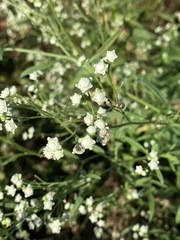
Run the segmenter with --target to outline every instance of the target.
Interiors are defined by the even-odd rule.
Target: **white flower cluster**
[[[48,137],[47,140],[48,142],[45,147],[43,151],[44,156],[48,159],[58,160],[64,156],[63,150],[59,142],[57,137],[52,138]]]
[[[2,202],[3,200],[6,201],[6,197],[10,196],[14,198],[14,208],[12,217],[16,219],[16,221],[26,221],[28,226],[29,230],[34,230],[38,228],[44,224],[48,226],[51,229],[52,233],[56,234],[60,233],[62,222],[59,218],[56,219],[51,217],[51,213],[53,205],[55,204],[53,200],[55,192],[49,192],[47,193],[39,199],[33,198],[28,198],[34,195],[34,191],[33,187],[29,184],[25,185],[24,186],[22,178],[22,174],[16,173],[11,177],[10,181],[13,185],[6,185],[4,189],[6,191],[0,191],[0,203],[3,207],[4,205]],[[0,209],[0,219],[1,225],[7,228],[11,226],[12,222],[11,218],[8,217],[7,218],[2,209]],[[43,210],[48,212],[48,217],[44,217],[47,213],[41,218],[38,214],[40,210],[42,213],[42,207],[43,205]],[[61,218],[65,220],[64,216]]]
[[[140,226],[138,222],[137,224],[136,224],[132,227],[133,233],[133,239],[139,239],[139,237],[143,238],[143,240],[149,240],[148,235],[148,226],[144,225],[142,225]]]
[[[94,65],[95,70],[95,74],[105,75],[107,71],[109,66],[108,63],[110,63],[114,62],[117,57],[116,52],[115,54],[115,50],[111,50],[113,51],[107,51],[106,54],[105,58],[101,59],[99,63],[95,64]]]
[[[155,170],[159,169],[158,163],[159,164],[157,153],[156,151],[152,150],[151,151],[149,154],[148,159],[150,162],[149,161],[148,165],[151,171],[152,169],[152,171]]]
[[[106,116],[106,110],[101,106],[107,105],[109,102],[104,91],[98,88],[97,88],[93,91],[91,91],[92,86],[93,88],[92,82],[92,78],[86,78],[85,77],[80,79],[78,83],[75,85],[81,92],[81,94],[76,93],[72,96],[70,97],[73,106],[78,107],[84,94],[85,95],[87,100],[87,95],[90,99],[90,101],[92,101],[98,104],[99,108],[96,115],[93,116],[91,113],[87,112],[86,116],[84,118],[84,122],[87,126],[86,130],[88,134],[81,138],[79,138],[78,142],[74,147],[72,153],[75,154],[82,154],[84,153],[86,149],[92,150],[94,144],[97,143],[101,143],[103,147],[104,146],[106,145],[110,137],[108,130],[109,129],[106,122],[104,122],[103,117]],[[100,73],[104,75],[109,65],[104,62],[110,63],[115,61],[114,60],[118,57],[117,56],[114,50],[112,51],[107,51],[106,56],[106,57],[101,60],[100,63],[94,65],[95,69],[95,73]],[[96,139],[93,138],[96,137]]]
[[[105,221],[103,220],[104,214],[103,216],[104,205],[103,203],[99,203],[99,204],[95,206],[97,207],[93,207],[94,200],[92,196],[91,196],[87,198],[85,202],[85,205],[81,205],[79,206],[79,210],[80,214],[85,215],[85,214],[89,214],[89,220],[90,220],[92,224],[96,224],[96,226],[94,228],[94,232],[97,238],[98,238],[102,237],[103,231],[104,226],[105,228]]]
[[[74,146],[73,150],[73,154],[82,154],[84,153],[86,149],[92,150],[93,145],[96,143],[101,143],[103,147],[104,146],[105,146],[110,137],[108,130],[109,129],[106,122],[101,118],[105,115],[106,115],[106,110],[100,107],[98,110],[97,115],[98,119],[94,121],[94,116],[89,113],[88,112],[84,118],[84,122],[87,126],[86,130],[88,134],[84,137],[83,138],[79,138],[78,143]],[[96,138],[96,140],[93,139],[94,135]]]
[[[11,132],[13,135],[15,132],[15,128],[16,130],[17,126],[14,121],[13,119],[6,119],[6,115],[11,115],[11,113],[9,111],[8,104],[6,100],[3,100],[15,94],[16,92],[16,88],[17,87],[13,86],[10,88],[5,88],[5,89],[1,91],[0,96],[0,116],[4,124],[4,128],[5,128],[7,132]],[[0,125],[0,130],[4,129],[3,128],[3,126],[1,123]]]

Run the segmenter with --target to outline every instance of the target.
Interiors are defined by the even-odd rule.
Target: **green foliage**
[[[167,1],[119,0],[64,1],[50,0],[45,1],[33,0],[28,1],[9,0],[0,3],[2,11],[0,18],[0,150],[0,239],[78,239],[157,240],[179,239],[180,209],[179,201],[180,181],[180,126],[179,115],[180,111],[179,38],[179,30],[180,14]],[[79,87],[82,77],[87,84]],[[115,58],[108,60],[107,51]],[[80,96],[79,104],[77,98],[74,94]],[[105,64],[97,68],[98,63]],[[90,87],[83,92],[85,87]]]

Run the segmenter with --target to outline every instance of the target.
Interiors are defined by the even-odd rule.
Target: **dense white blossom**
[[[95,141],[88,135],[87,135],[84,137],[79,139],[79,143],[86,149],[92,150],[92,148],[95,143]]]
[[[23,193],[24,191],[25,198],[27,198],[33,195],[34,191],[31,185],[29,183],[27,186],[23,188]]]
[[[15,174],[11,177],[11,181],[17,188],[21,188],[21,187],[23,184],[22,178],[22,174],[21,173],[17,173]]]
[[[85,152],[85,148],[81,145],[83,144],[77,143],[74,147],[72,153],[75,154],[82,154]]]
[[[104,75],[106,74],[108,68],[108,64],[104,63],[104,62],[102,59],[99,63],[95,64],[94,65],[95,70],[95,74],[99,74]]]
[[[91,84],[92,80],[92,78],[81,78],[77,84],[75,86],[80,89],[82,93],[86,93],[90,88],[92,88],[93,85]]]
[[[87,113],[87,114],[84,118],[84,123],[88,126],[92,125],[93,123],[93,116],[91,114]]]
[[[145,169],[144,171],[141,165],[137,165],[135,171],[138,175],[146,176],[146,174]]]
[[[53,234],[59,234],[61,229],[61,224],[59,220],[60,219],[55,219],[57,220],[52,220],[48,225],[51,230]]]
[[[5,187],[6,192],[7,190],[7,195],[9,195],[13,197],[14,197],[16,192],[16,187],[15,189],[14,185],[9,185],[11,186],[7,185]]]
[[[0,98],[0,115],[2,115],[2,114],[7,112],[8,111],[6,101],[5,100],[1,100]]]
[[[82,96],[79,94],[75,93],[74,95],[70,97],[71,101],[72,101],[72,105],[76,107],[79,106]]]
[[[10,132],[14,134],[15,132],[15,128],[16,130],[17,126],[14,122],[12,118],[11,120],[6,120],[5,123],[5,128],[7,132]]]
[[[114,62],[117,57],[118,57],[115,52],[115,50],[111,50],[113,51],[108,51],[107,50],[106,55],[104,59],[109,61],[110,62]]]
[[[48,142],[45,147],[43,152],[45,157],[48,159],[58,160],[64,156],[63,150],[60,144],[59,143],[58,138],[56,137],[52,138],[48,137],[47,140]]]
[[[97,88],[96,88],[94,92],[93,92],[91,97],[92,101],[96,102],[98,105],[102,105],[107,103],[108,99],[106,98],[105,94],[101,89]]]

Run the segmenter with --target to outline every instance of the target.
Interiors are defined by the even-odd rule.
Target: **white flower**
[[[37,80],[39,76],[40,76],[44,73],[40,71],[35,71],[37,72],[34,72],[30,74],[29,75],[29,79],[32,80]]]
[[[86,206],[92,206],[94,201],[92,196],[90,196],[90,197],[86,199]]]
[[[141,165],[137,165],[135,171],[138,175],[146,176],[146,173],[143,169]]]
[[[79,209],[80,214],[85,215],[87,213],[84,205],[80,205],[78,211]]]
[[[12,118],[11,120],[7,120],[5,121],[5,125],[6,131],[11,132],[14,134],[15,132],[15,128],[16,130],[17,126],[14,122]]]
[[[93,85],[91,84],[92,80],[92,78],[81,78],[79,82],[75,86],[80,89],[82,93],[88,92],[87,91],[91,88],[92,88]]]
[[[7,112],[8,109],[7,108],[6,101],[5,100],[1,100],[0,98],[0,115],[2,115],[2,114]]]
[[[84,123],[88,126],[92,125],[93,123],[93,115],[92,115],[88,113],[87,114],[84,118]]]
[[[23,187],[23,191],[25,195],[25,198],[27,198],[33,195],[34,191],[31,185],[29,183],[24,189]]]
[[[109,132],[108,132],[107,128],[103,128],[102,130],[101,128],[98,134],[97,139],[96,141],[101,143],[103,147],[104,146],[105,146],[109,140],[110,138]]]
[[[72,105],[76,107],[77,106],[79,106],[82,96],[79,94],[75,93],[74,95],[70,97],[71,101],[72,101]]]
[[[99,119],[95,121],[94,124],[98,129],[104,129],[106,127],[107,123],[106,123],[101,119]]]
[[[95,70],[95,74],[98,74],[105,75],[108,68],[108,64],[105,64],[103,60],[102,59],[99,63],[95,64],[94,65]]]
[[[138,199],[139,197],[139,195],[136,189],[132,190],[133,189],[129,190],[129,191],[127,195],[127,199],[130,200]]]
[[[101,219],[97,222],[97,225],[100,227],[104,227],[105,225],[105,221]]]
[[[2,218],[1,224],[7,228],[11,226],[11,219],[7,217],[3,219]]]
[[[52,208],[54,204],[55,203],[49,200],[47,200],[43,202],[44,207],[42,208],[45,210],[52,210]]]
[[[9,96],[10,95],[10,91],[9,88],[5,88],[5,89],[1,91],[0,99],[1,98],[5,98]]]
[[[97,88],[96,88],[94,92],[93,92],[91,97],[92,101],[96,102],[98,105],[102,105],[106,103],[107,103],[108,99],[106,98],[105,93],[101,90]]]
[[[59,234],[61,229],[61,224],[59,220],[57,219],[52,221],[48,224],[48,225],[51,230],[53,234]]]
[[[42,222],[42,221],[36,214],[32,214],[30,217],[26,218],[26,220],[28,223],[29,228],[30,230],[34,230],[36,226],[37,228],[41,226]]]
[[[15,197],[14,201],[17,203],[18,203],[22,200],[22,196],[18,193]]]
[[[79,139],[79,143],[86,149],[92,150],[92,146],[96,143],[95,142],[89,135],[87,135],[84,137]]]
[[[153,150],[149,153],[148,159],[151,160],[157,161],[158,159],[157,152]]]
[[[85,148],[81,145],[83,144],[77,143],[74,147],[72,153],[75,154],[82,154],[85,152]]]
[[[15,189],[14,185],[9,185],[11,186],[7,185],[5,187],[6,192],[7,190],[7,195],[9,195],[13,197],[14,197],[16,192],[16,187]]]
[[[96,212],[92,212],[90,216],[89,217],[89,221],[90,219],[91,223],[97,223],[98,219],[98,213]]]
[[[45,157],[48,159],[58,160],[64,156],[63,150],[60,144],[59,143],[59,142],[57,137],[51,138],[49,137],[47,138],[48,142],[45,147],[43,152]]]
[[[97,239],[101,239],[103,234],[103,229],[100,227],[94,227],[94,232]]]
[[[10,181],[18,188],[22,188],[21,187],[23,184],[22,178],[22,174],[19,174],[17,173],[12,176]]]
[[[114,60],[118,57],[115,52],[115,50],[111,50],[113,51],[108,51],[107,50],[106,55],[104,59],[109,61],[110,62],[114,62]]]
[[[90,127],[86,128],[86,131],[91,135],[95,134],[96,132],[96,126],[88,126]]]
[[[100,106],[97,112],[99,116],[106,116],[106,109],[105,109],[101,107]]]
[[[138,232],[140,227],[139,224],[138,223],[136,224],[132,227],[132,230],[136,232],[137,230]]]
[[[148,226],[142,225],[139,230],[139,235],[142,237],[147,235],[148,230]]]
[[[15,94],[17,91],[17,90],[16,86],[12,86],[10,89],[10,94],[11,96]]]
[[[0,192],[0,199],[1,201],[4,197],[4,194],[1,190]]]
[[[149,167],[152,171],[155,170],[159,169],[159,165],[158,167],[159,161],[151,160],[148,164]]]

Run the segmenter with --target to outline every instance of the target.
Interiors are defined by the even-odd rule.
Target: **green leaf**
[[[176,215],[175,220],[176,224],[179,224],[180,222],[180,205],[179,205]]]
[[[139,178],[139,179],[135,181],[135,185],[136,187],[140,186],[144,186],[146,182],[147,184],[150,180],[150,178],[148,177],[141,177],[143,178]]]
[[[158,89],[159,88],[156,88],[153,84],[148,81],[144,80],[140,80],[139,82],[143,84],[154,96],[157,96],[155,97],[161,100],[161,101],[167,103],[167,100],[161,93]]]
[[[146,155],[147,151],[141,144],[140,144],[135,140],[134,139],[129,137],[125,137],[124,140],[126,142],[127,142],[133,147],[137,148],[137,150],[140,150],[143,151]]]
[[[176,172],[175,165],[178,165],[180,163],[178,159],[179,158],[175,156],[170,153],[164,153],[166,154],[162,154],[159,156],[167,159],[171,168],[173,172]]]
[[[149,221],[152,221],[155,211],[155,202],[154,197],[150,188],[147,195],[148,199],[149,211]]]
[[[176,179],[177,188],[180,189],[180,165],[179,167],[178,165],[176,174],[177,180]]]
[[[104,149],[97,145],[93,145],[93,148],[92,148],[95,153],[101,154],[105,154],[105,153]]]
[[[48,61],[44,63],[44,62],[32,67],[30,67],[22,72],[21,75],[21,77],[24,77],[32,73],[37,71],[41,71],[49,68],[56,62],[51,60],[49,61]]]
[[[97,179],[95,180],[100,180],[102,178],[98,175],[93,173],[88,173],[86,177],[88,178]]]
[[[154,34],[147,30],[142,28],[135,28],[133,32],[133,37],[137,40],[148,40],[146,41],[154,39],[155,35],[154,37]]]
[[[3,59],[3,56],[4,48],[0,48],[0,61],[4,60]]]
[[[76,199],[75,203],[70,212],[70,218],[72,218],[81,204],[83,200],[84,199],[80,196]]]
[[[161,184],[164,185],[164,179],[162,174],[160,170],[158,169],[156,170],[155,170],[158,178]]]
[[[119,29],[117,32],[108,39],[107,40],[103,45],[97,52],[90,60],[89,62],[92,62],[99,57],[106,51],[110,48],[119,36],[122,31],[122,29]]]

